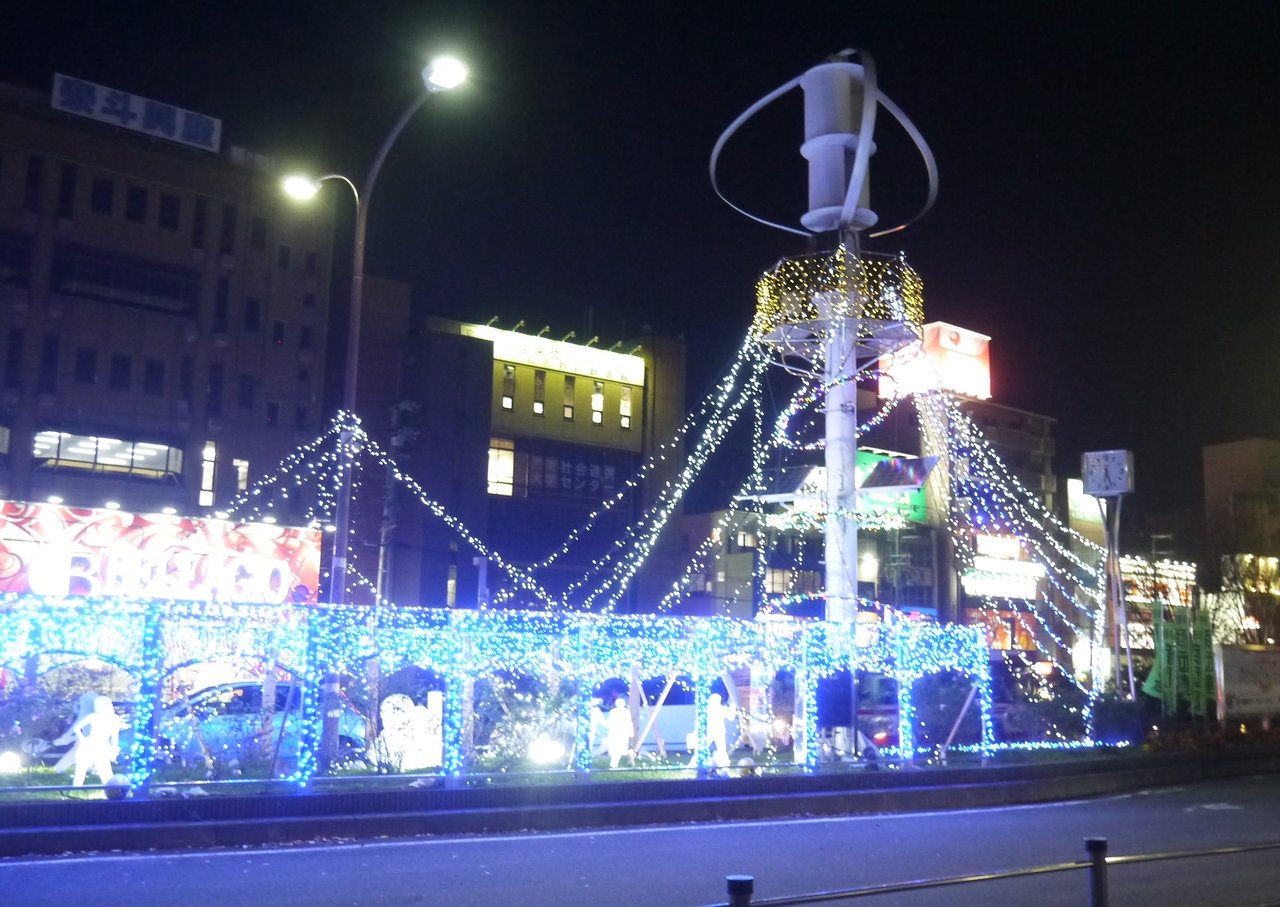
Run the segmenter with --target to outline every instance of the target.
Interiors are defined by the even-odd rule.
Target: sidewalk
[[[858,814],[959,809],[1077,799],[1234,776],[1280,772],[1280,751],[1270,749],[1188,754],[1090,756],[1029,764],[665,781],[628,781],[448,788],[440,787],[248,796],[110,800],[43,800],[0,803],[0,856],[65,853],[71,851],[172,849],[436,834],[474,834],[815,815]]]

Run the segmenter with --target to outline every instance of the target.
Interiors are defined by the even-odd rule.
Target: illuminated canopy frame
[[[713,683],[728,668],[754,663],[794,672],[796,684],[796,761],[812,771],[819,764],[816,681],[839,671],[868,670],[898,678],[904,758],[912,757],[912,682],[937,671],[959,671],[978,685],[984,753],[993,747],[987,653],[981,633],[975,628],[904,624],[884,628],[873,646],[856,646],[848,624],[775,618],[765,621],[487,611],[312,606],[304,608],[149,600],[46,599],[28,596],[0,599],[0,666],[20,665],[35,657],[46,669],[78,657],[94,657],[120,667],[137,679],[139,690],[130,752],[124,753],[134,785],[146,785],[159,762],[152,718],[159,708],[164,679],[175,669],[197,659],[260,657],[273,650],[305,684],[299,761],[291,780],[305,786],[316,772],[321,720],[321,684],[326,674],[358,669],[375,657],[387,668],[406,662],[438,672],[446,679],[443,774],[457,776],[468,770],[463,740],[461,695],[467,680],[495,670],[537,673],[552,669],[579,683],[574,769],[590,771],[589,729],[592,691],[603,678],[623,676],[635,665],[645,677],[679,673],[694,679],[696,712],[696,764],[708,771],[712,765],[706,716]]]

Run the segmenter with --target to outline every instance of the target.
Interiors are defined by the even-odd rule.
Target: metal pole
[[[354,463],[354,436],[361,319],[365,245],[369,199],[388,152],[408,122],[430,96],[431,92],[425,90],[409,105],[383,141],[363,185],[363,191],[357,192],[356,226],[353,247],[351,291],[343,396],[344,421],[340,436],[340,471],[341,485],[336,509],[329,602],[337,604],[345,603],[347,564],[351,516],[352,470]]]
[[[1108,907],[1108,897],[1106,867],[1107,838],[1085,838],[1086,850],[1090,859],[1090,907]]]
[[[750,907],[754,888],[754,880],[752,876],[742,875],[730,875],[725,877],[729,899],[727,907]]]

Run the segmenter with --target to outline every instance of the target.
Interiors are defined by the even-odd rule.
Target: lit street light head
[[[296,199],[303,200],[309,200],[317,194],[320,188],[319,183],[307,177],[299,175],[292,175],[283,180],[282,187],[286,194]]]
[[[469,74],[469,69],[465,63],[452,56],[441,56],[432,59],[423,69],[422,75],[427,91],[435,93],[452,89],[463,83]]]

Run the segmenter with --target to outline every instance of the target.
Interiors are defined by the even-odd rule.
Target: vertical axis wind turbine
[[[874,62],[866,52],[847,50],[812,68],[757,101],[726,129],[713,148],[710,163],[711,180],[717,194],[735,210],[765,225],[806,237],[836,233],[837,246],[833,252],[782,259],[758,282],[756,312],[751,331],[785,369],[820,380],[824,389],[826,498],[825,525],[826,618],[853,623],[857,613],[857,495],[855,467],[858,438],[857,375],[869,365],[920,338],[923,313],[921,281],[901,256],[889,257],[862,252],[862,234],[879,222],[870,205],[869,166],[877,107],[883,107],[910,135],[925,162],[929,180],[928,196],[919,213],[907,223],[867,235],[871,238],[902,230],[929,210],[937,194],[937,174],[932,154],[918,130],[877,87]],[[799,150],[808,163],[809,209],[799,219],[804,230],[762,219],[730,202],[719,189],[716,173],[720,154],[729,138],[757,112],[797,86],[803,90],[805,139]],[[855,54],[862,63],[849,62]]]

